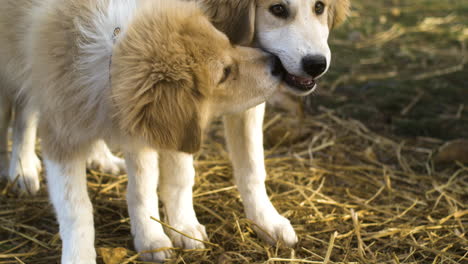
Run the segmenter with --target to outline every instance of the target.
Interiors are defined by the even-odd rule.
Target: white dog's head
[[[278,69],[284,71],[284,80],[292,92],[299,95],[306,95],[313,91],[316,85],[315,80],[322,76],[329,68],[331,59],[331,53],[328,44],[329,31],[346,19],[350,5],[350,0],[253,0],[249,1],[229,0],[202,0],[213,19],[214,24],[229,35],[233,42],[248,45],[255,45],[278,57]]]

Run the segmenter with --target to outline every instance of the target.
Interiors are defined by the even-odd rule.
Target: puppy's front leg
[[[224,121],[225,125],[226,137],[234,170],[235,181],[241,195],[247,217],[260,227],[256,230],[258,235],[267,242],[273,244],[279,239],[289,246],[293,246],[297,241],[296,234],[289,221],[278,213],[271,203],[267,194],[265,184],[266,172],[264,162],[263,139],[263,134],[262,129],[265,105],[263,104],[237,115],[226,116]]]
[[[9,172],[10,181],[16,181],[20,187],[22,191],[32,194],[36,194],[40,187],[39,174],[42,168],[41,163],[35,152],[35,146],[37,129],[38,115],[38,111],[33,108],[31,104],[21,103],[17,103],[15,110],[15,115],[13,135],[13,144]]]
[[[120,158],[115,156],[110,150],[106,144],[104,140],[99,140],[94,143],[89,156],[87,160],[87,169],[94,169],[105,173],[116,174],[120,173],[125,172],[125,161]]]
[[[127,200],[129,213],[131,220],[131,230],[134,237],[135,248],[138,252],[151,251],[156,251],[149,253],[142,253],[142,259],[146,261],[154,261],[161,262],[170,257],[172,252],[168,249],[162,249],[172,247],[172,243],[163,230],[162,226],[157,222],[151,219],[151,216],[160,219],[159,213],[157,192],[158,178],[158,155],[153,149],[138,149],[134,148],[125,154],[125,159],[127,164],[128,176],[128,183]]]
[[[62,264],[92,264],[96,263],[96,254],[94,246],[94,238],[93,209],[87,191],[85,162],[84,159],[77,159],[60,162],[54,161],[46,158],[44,162],[46,167],[48,185],[50,197],[56,212],[62,241]]]
[[[198,222],[193,206],[192,189],[194,184],[195,172],[193,164],[193,156],[188,154],[177,152],[165,151],[160,153],[160,168],[161,172],[160,193],[164,206],[167,220],[171,226],[184,233],[201,240],[207,240],[205,227]],[[175,246],[188,249],[204,248],[204,244],[198,241],[189,238],[168,229],[168,233],[175,245]]]

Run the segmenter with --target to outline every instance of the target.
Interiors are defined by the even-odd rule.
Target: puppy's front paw
[[[205,248],[204,243],[193,239],[171,230],[167,230],[166,234],[167,233],[171,238],[175,246],[180,248],[189,249],[200,249]],[[173,226],[175,229],[191,237],[195,238],[199,240],[208,240],[205,227],[197,222],[196,224],[186,225],[179,225]]]
[[[91,169],[105,173],[112,174],[117,175],[115,174],[124,173],[126,170],[125,163],[123,159],[117,157],[111,154],[108,155],[106,154],[99,156],[98,153],[93,153],[91,157],[87,159],[87,169]]]
[[[173,247],[171,240],[164,234],[160,235],[151,239],[147,238],[143,239],[135,239],[135,246],[136,250],[140,253],[141,260],[146,261],[151,261],[159,263],[163,263],[166,259],[170,259],[172,255],[172,251],[173,250],[169,249]]]
[[[298,241],[296,234],[289,220],[280,215],[276,215],[278,216],[267,218],[263,218],[259,221],[254,221],[255,224],[258,225],[253,227],[259,237],[266,242],[274,246],[278,241],[280,241],[289,247],[293,247]]]
[[[19,186],[21,191],[34,195],[39,191],[40,187],[39,175],[42,169],[41,162],[37,156],[34,154],[30,155],[21,157],[13,157],[10,166],[9,173],[9,177],[10,181],[15,182]]]

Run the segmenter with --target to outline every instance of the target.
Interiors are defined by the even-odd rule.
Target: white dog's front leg
[[[105,140],[99,140],[94,143],[89,156],[87,160],[87,168],[96,170],[101,172],[113,174],[117,174],[125,172],[125,161],[120,158],[115,156],[110,150],[104,141]]]
[[[205,227],[198,222],[193,206],[192,189],[194,184],[195,172],[193,164],[193,156],[188,154],[177,152],[165,151],[160,153],[160,161],[161,179],[159,188],[162,202],[163,200],[167,220],[171,226],[184,233],[201,240],[206,240],[207,238]],[[189,238],[173,231],[167,230],[168,233],[175,245],[175,246],[188,249],[204,248],[203,243]]]
[[[157,192],[158,178],[158,155],[153,149],[143,149],[141,150],[132,150],[125,154],[128,172],[128,183],[127,200],[129,213],[131,220],[131,230],[134,237],[135,248],[138,252],[151,251],[156,251],[151,253],[142,253],[142,259],[146,261],[154,261],[161,262],[171,256],[171,250],[166,248],[172,247],[172,243],[165,233],[161,225],[157,222],[151,219],[151,216],[160,219],[159,213]]]
[[[20,187],[21,190],[30,194],[36,194],[40,187],[39,174],[42,168],[41,163],[35,152],[35,147],[37,128],[38,116],[38,112],[29,105],[18,103],[15,108],[15,115],[13,135],[13,144],[9,172],[9,178],[11,182],[16,181]]]
[[[228,116],[225,117],[225,124],[226,136],[231,158],[233,164],[235,181],[241,195],[247,217],[260,227],[256,229],[258,235],[266,241],[273,244],[279,240],[283,241],[287,246],[293,246],[297,241],[296,235],[289,221],[278,213],[271,203],[266,191],[265,184],[266,172],[264,162],[263,139],[263,133],[262,129],[265,106],[266,105],[262,104],[241,114]],[[269,234],[265,234],[262,230],[266,231]]]
[[[11,104],[6,95],[0,93],[0,177],[8,177],[9,162],[8,155],[8,129],[11,118]]]
[[[48,185],[50,197],[56,212],[62,241],[62,264],[96,264],[96,254],[94,246],[94,236],[93,211],[87,190],[85,164],[84,159],[79,159],[60,162],[53,161],[46,158],[44,162],[46,167]]]

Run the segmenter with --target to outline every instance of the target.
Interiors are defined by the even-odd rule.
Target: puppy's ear
[[[199,109],[201,96],[193,86],[194,85],[191,81],[183,80],[158,80],[156,76],[151,76],[140,83],[128,84],[125,86],[116,85],[113,89],[113,97],[117,112],[115,116],[120,128],[124,130],[129,136],[142,138],[146,142],[155,148],[159,148],[180,151],[190,153],[194,153],[200,149],[202,140],[202,130]]]
[[[346,20],[349,15],[350,7],[350,0],[334,0],[329,11],[328,21],[330,29],[332,29],[340,25]]]
[[[201,0],[200,2],[201,6],[209,17],[211,22],[220,30],[225,33],[233,44],[242,45],[249,45],[254,41],[255,27],[256,5],[254,0],[244,1],[220,0]]]

